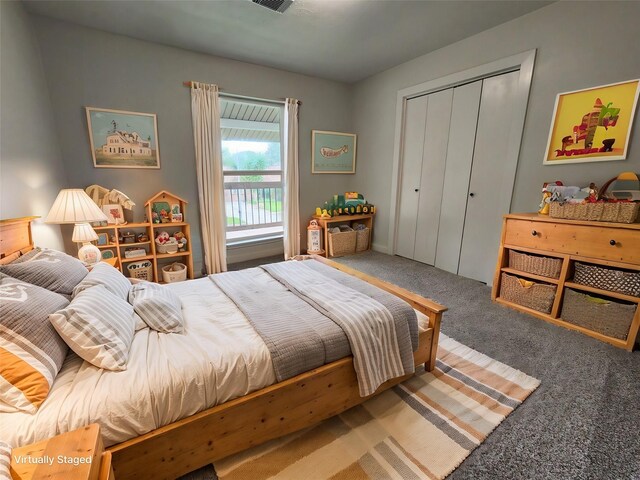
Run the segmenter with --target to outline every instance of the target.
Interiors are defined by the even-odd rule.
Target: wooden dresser
[[[575,330],[629,351],[633,349],[640,325],[640,295],[630,295],[572,282],[576,262],[599,267],[633,273],[640,271],[640,224],[628,224],[580,221],[556,219],[534,213],[505,215],[504,219],[497,266],[494,279],[492,297],[495,301],[558,325]],[[629,310],[635,305],[635,311],[626,338],[615,338],[574,323],[562,320],[563,302],[567,289],[587,294],[591,297],[623,304]],[[523,280],[555,287],[555,295],[549,312],[542,312],[507,300],[501,296],[501,283],[506,274]],[[511,250],[521,253],[557,259],[561,265],[557,279],[511,268],[509,263]]]

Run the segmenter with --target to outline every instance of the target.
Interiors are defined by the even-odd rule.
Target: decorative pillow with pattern
[[[180,298],[168,288],[156,283],[146,282],[140,282],[132,286],[129,295],[129,301],[133,306],[135,311],[144,321],[149,327],[159,332],[166,333],[183,333],[183,325],[182,306]]]
[[[4,442],[0,440],[0,480],[11,480],[10,468],[11,460],[11,446]]]
[[[68,350],[67,346],[50,323],[48,315],[70,304],[63,296],[40,287],[23,282],[0,273],[0,411],[9,412],[21,411],[35,413],[47,396],[51,386],[61,367]]]
[[[65,295],[71,295],[76,286],[88,273],[86,267],[76,258],[56,250],[35,248],[36,253],[27,255],[32,255],[26,260],[18,260],[8,264],[0,266],[0,272],[25,282],[45,288],[51,291]]]
[[[126,369],[130,348],[134,335],[134,330],[136,322],[133,307],[120,297],[112,293],[102,285],[97,285],[79,292],[66,308],[50,315],[49,319],[62,338],[73,351],[86,361],[99,368],[118,371]]]
[[[128,297],[131,286],[131,282],[116,268],[105,262],[98,262],[92,269],[86,277],[77,285],[73,291],[73,298],[84,290],[97,285],[101,285],[114,294],[126,301]]]

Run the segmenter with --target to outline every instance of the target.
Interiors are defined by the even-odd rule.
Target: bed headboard
[[[30,216],[11,219],[0,220],[0,264],[5,264],[10,262],[34,248],[31,227],[31,221],[40,217],[36,216]]]

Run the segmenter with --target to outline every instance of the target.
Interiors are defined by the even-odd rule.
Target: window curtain
[[[204,254],[204,264],[207,275],[227,271],[226,255],[225,228],[226,219],[224,196],[224,186],[222,162],[219,99],[218,86],[196,82],[192,82],[191,91],[191,99],[197,178],[200,207],[200,216]]]
[[[284,127],[285,136],[284,155],[284,199],[283,203],[284,209],[283,215],[284,231],[284,252],[285,260],[300,254],[300,228],[299,205],[299,179],[298,156],[298,99],[287,98],[285,104]]]

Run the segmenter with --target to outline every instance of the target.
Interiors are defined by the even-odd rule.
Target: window
[[[232,99],[221,96],[220,106],[221,112],[222,157],[225,191],[225,205],[227,221],[227,229],[226,236],[228,245],[262,240],[283,236],[283,216],[282,211],[283,183],[281,135],[282,106],[265,102]]]

